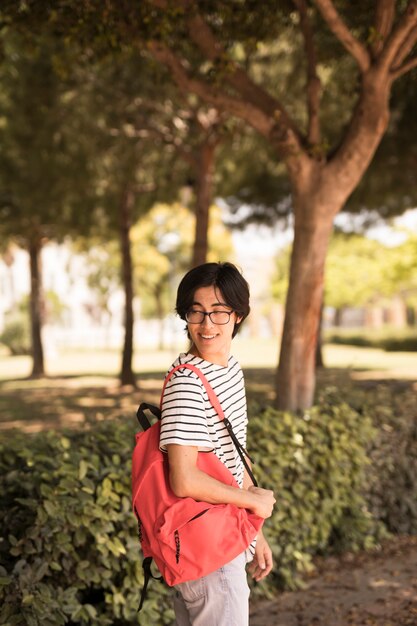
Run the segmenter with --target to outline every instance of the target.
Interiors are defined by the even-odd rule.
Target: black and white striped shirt
[[[232,473],[240,487],[242,487],[244,471],[243,464],[223,423],[218,417],[208,398],[207,393],[201,380],[196,373],[188,369],[176,371],[168,382],[165,391],[162,406],[162,415],[160,439],[160,449],[165,452],[167,444],[197,446],[200,451],[213,451]],[[180,364],[189,363],[197,367],[204,374],[217,396],[224,412],[241,444],[246,448],[247,412],[243,373],[236,359],[230,356],[226,367],[211,363],[191,354],[181,353],[170,369]]]

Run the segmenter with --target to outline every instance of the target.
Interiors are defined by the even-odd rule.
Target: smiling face
[[[222,311],[232,312],[228,323],[220,325],[213,323],[208,315],[204,315],[204,319],[201,323],[195,324],[187,323],[188,330],[192,343],[190,353],[200,357],[204,360],[224,366],[227,366],[229,357],[232,338],[234,327],[241,319],[232,311],[231,307],[226,304],[220,291],[213,286],[199,288],[195,292],[192,306],[192,310],[205,312]]]

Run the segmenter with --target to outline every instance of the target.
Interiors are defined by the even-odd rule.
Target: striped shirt
[[[168,444],[195,446],[201,451],[213,451],[232,473],[240,487],[242,487],[244,472],[243,464],[224,424],[218,417],[208,398],[207,393],[201,380],[196,373],[188,369],[176,371],[167,383],[162,404],[162,415],[160,439],[160,450],[165,451]],[[230,356],[226,367],[206,361],[194,355],[182,353],[169,369],[183,363],[189,363],[199,368],[205,376],[216,394],[224,412],[231,424],[234,432],[240,443],[246,448],[247,414],[243,372],[235,358]]]

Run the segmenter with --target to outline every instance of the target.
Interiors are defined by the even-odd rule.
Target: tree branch
[[[210,27],[196,10],[189,12],[186,18],[190,40],[196,45],[207,59],[214,63],[219,62],[227,63],[227,69],[225,75],[225,79],[245,100],[250,102],[254,105],[261,108],[270,115],[276,115],[278,111],[280,123],[291,129],[294,133],[298,134],[298,130],[282,104],[274,98],[265,90],[251,80],[247,73],[240,66],[228,57],[224,49],[214,35]],[[181,0],[188,5],[191,4],[190,0]],[[193,5],[195,8],[195,1]]]
[[[241,100],[219,90],[200,79],[196,79],[190,76],[184,63],[166,46],[160,42],[152,41],[148,45],[149,49],[158,61],[166,65],[172,72],[173,78],[183,92],[191,91],[220,110],[226,110],[250,123],[255,128],[264,136],[269,136],[275,121],[262,111],[248,103]]]
[[[334,6],[332,0],[313,0],[319,11],[333,33],[349,53],[356,61],[362,73],[364,73],[369,69],[371,62],[370,56],[365,46],[354,37],[342,19]]]
[[[293,151],[295,144],[298,152],[302,149],[302,142],[299,130],[281,103],[273,97],[265,90],[251,80],[247,73],[235,62],[229,58],[221,43],[217,40],[212,30],[199,12],[197,0],[176,0],[176,7],[181,7],[184,11],[184,15],[190,40],[194,43],[206,59],[215,64],[224,65],[225,70],[222,76],[224,86],[222,91],[212,88],[202,80],[199,85],[205,85],[205,90],[210,89],[213,95],[216,91],[216,102],[220,96],[225,96],[239,103],[239,108],[246,105],[272,121],[274,129],[274,134],[281,149]],[[166,9],[170,6],[167,0],[147,0],[152,4],[160,9]],[[237,91],[241,98],[235,98],[228,96],[224,88],[228,85]],[[219,106],[249,122],[248,118],[233,112],[229,106]],[[284,146],[287,141],[289,146]],[[207,100],[206,96],[200,96]],[[208,100],[213,104],[214,100]],[[199,81],[194,80],[194,84]]]
[[[410,59],[410,60],[399,67],[395,69],[393,69],[391,73],[391,77],[395,80],[404,74],[417,67],[417,57],[415,57]]]
[[[320,143],[321,136],[319,112],[320,112],[321,82],[317,74],[317,60],[316,49],[314,44],[313,33],[307,12],[307,7],[306,0],[293,0],[298,10],[300,18],[300,25],[304,41],[307,65],[307,96],[308,118],[308,127],[307,138],[310,146],[316,145]]]
[[[410,36],[412,42],[410,50],[414,44],[415,40],[412,34],[417,25],[417,0],[410,0],[410,1],[401,19],[396,27],[392,32],[383,49],[379,57],[378,63],[388,74],[392,68],[397,64],[397,56],[401,55],[404,59],[404,52],[410,41]]]
[[[374,40],[371,44],[371,48],[374,55],[376,57],[380,54],[387,38],[391,33],[395,16],[395,8],[396,0],[378,0],[376,8],[375,19],[375,27]]]
[[[417,41],[417,25],[410,33],[400,48],[396,58],[396,66],[400,66],[404,61],[415,45]]]
[[[171,70],[173,78],[183,92],[192,92],[221,111],[225,111],[245,121],[264,136],[268,138],[277,149],[281,157],[285,160],[290,171],[298,171],[300,155],[306,156],[301,144],[298,134],[281,121],[281,114],[279,110],[272,113],[263,111],[262,108],[251,103],[233,96],[226,92],[223,86],[223,91],[199,78],[195,78],[190,75],[184,61],[179,58],[172,50],[160,42],[152,41],[148,44],[149,49],[157,60],[164,64]]]

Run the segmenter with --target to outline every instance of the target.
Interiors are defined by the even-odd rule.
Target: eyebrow
[[[233,308],[231,307],[225,303],[220,302],[216,302],[211,305],[213,307],[222,307]],[[203,306],[200,302],[194,301],[193,300],[192,306],[197,305],[203,307]]]

